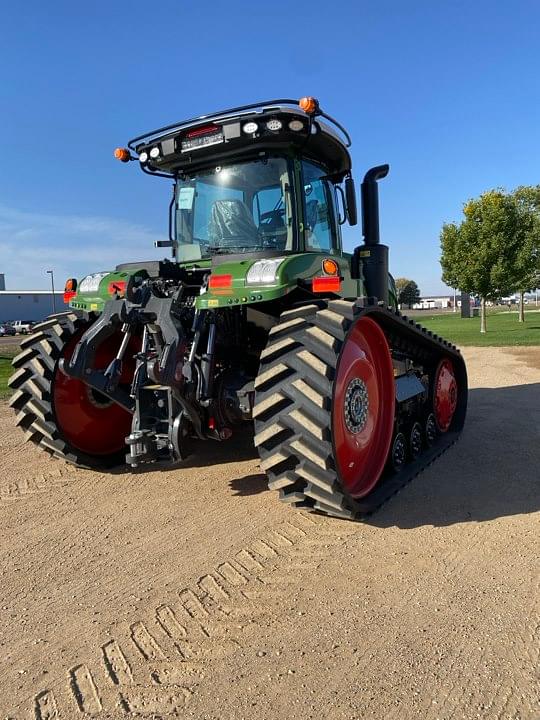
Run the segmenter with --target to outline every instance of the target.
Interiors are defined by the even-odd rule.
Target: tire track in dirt
[[[242,647],[237,634],[242,622],[252,621],[254,617],[265,612],[265,600],[282,596],[293,579],[295,566],[306,568],[307,562],[317,563],[324,540],[335,533],[335,527],[327,529],[325,519],[297,513],[292,521],[283,523],[253,541],[230,558],[225,558],[210,572],[198,578],[197,582],[176,592],[176,604],[162,603],[144,617],[133,621],[121,635],[119,630],[92,655],[99,661],[77,663],[67,670],[65,681],[58,679],[35,694],[26,709],[25,717],[37,720],[55,720],[78,715],[100,716],[104,713],[170,714],[181,711],[205,676],[204,663],[209,658],[233,652]],[[25,712],[23,706],[16,709]]]
[[[240,622],[265,614],[268,606],[280,601],[297,582],[294,572],[296,566],[305,573],[339,551],[340,545],[359,532],[359,526],[343,523],[338,527],[314,516],[297,514],[292,521],[283,524],[255,539],[230,558],[222,560],[209,572],[176,593],[176,603],[162,603],[132,622],[123,633],[117,628],[114,636],[99,648],[99,662],[76,664],[68,670],[66,682],[58,681],[34,696],[29,717],[39,720],[60,720],[64,717],[138,714],[143,715],[180,713],[205,679],[209,661],[242,648]],[[486,660],[486,653],[468,641],[452,648],[440,663],[440,672],[446,680],[440,683],[438,705],[434,707],[428,700],[421,702],[422,717],[427,719],[467,717],[482,700],[473,684],[474,677]],[[466,550],[460,553],[450,548],[438,558],[439,565],[459,572],[465,582],[471,582],[479,568],[471,561],[470,549],[481,547],[483,532],[473,532]],[[501,683],[486,709],[500,719],[523,709],[525,701],[518,682],[516,687],[507,682]],[[375,637],[365,643],[356,663],[357,672],[362,673],[372,661],[385,638]],[[394,608],[396,615],[413,604],[420,590],[414,586],[405,588]],[[534,633],[528,626],[521,634],[526,637],[525,645],[535,658]],[[463,658],[467,659],[473,677],[455,676],[454,667],[461,667]],[[433,641],[442,638],[447,629],[427,623]],[[403,717],[398,706],[384,715],[390,719]],[[374,542],[359,536],[356,541],[375,548]],[[536,602],[535,588],[531,588],[533,606]]]
[[[0,484],[0,502],[10,502],[24,499],[24,498],[48,491],[60,485],[70,484],[76,480],[75,473],[68,466],[63,463],[59,463],[53,469],[36,477],[34,473],[28,477],[23,477]]]
[[[333,521],[298,513],[291,522],[284,523],[256,538],[232,557],[223,559],[208,573],[199,577],[192,585],[178,590],[174,602],[162,603],[132,622],[123,630],[116,628],[113,637],[99,647],[99,662],[75,665],[68,671],[66,684],[59,682],[41,691],[33,698],[34,712],[28,716],[38,720],[59,720],[76,711],[92,715],[137,713],[143,715],[180,713],[208,675],[208,665],[218,657],[235,652],[242,648],[241,632],[242,622],[250,622],[270,611],[297,583],[295,568],[308,573],[336,554],[351,536],[357,535],[356,541],[375,550],[377,543],[361,536],[361,526]],[[485,652],[474,647],[470,641],[454,646],[439,662],[440,673],[446,680],[440,683],[440,694],[436,708],[429,701],[421,702],[422,717],[431,720],[439,717],[456,718],[465,717],[464,711],[480,701],[473,685],[474,675],[486,660]],[[446,571],[459,572],[464,582],[470,583],[479,569],[471,559],[483,543],[483,526],[476,526],[477,531],[471,532],[466,549],[460,553],[450,546],[437,560]],[[520,697],[508,683],[502,683],[488,708],[501,717]],[[363,674],[386,639],[375,636],[365,642],[357,658],[356,669]],[[397,615],[413,605],[420,591],[418,586],[407,586],[392,609]],[[443,625],[438,629],[433,620],[426,624],[436,645],[447,631]],[[453,668],[460,667],[465,657],[472,668],[473,678],[456,675]],[[402,717],[400,707],[388,710],[388,719]]]
[[[520,618],[523,622],[512,621],[503,628],[495,621],[498,617],[497,601],[482,606],[482,613],[492,615],[492,626],[489,634],[460,632],[460,643],[454,643],[449,650],[445,647],[443,656],[437,659],[437,651],[425,659],[427,667],[438,667],[439,679],[426,698],[420,699],[417,712],[426,720],[460,720],[464,718],[536,718],[531,688],[535,686],[534,676],[538,668],[538,645],[531,629],[538,617],[534,607],[538,602],[538,587],[530,587],[524,581],[513,587],[513,598],[523,595],[532,597],[531,612]],[[464,588],[464,595],[475,585],[475,581],[490,565],[489,558],[475,557],[487,537],[485,532],[475,532],[473,542],[466,544],[464,551],[451,551],[447,557],[441,556],[438,561],[446,574],[451,567],[451,574],[458,573]],[[427,619],[424,629],[436,649],[445,638],[448,627],[435,628],[432,619]],[[477,621],[474,610],[479,614],[479,607],[474,608],[474,598],[457,596],[454,601],[458,607],[466,606],[466,599],[472,600],[469,611],[473,617],[469,621],[474,625]],[[402,707],[396,707],[384,715],[389,720],[397,720],[403,717]],[[462,670],[465,665],[468,670],[468,675],[456,674],[456,667]],[[490,696],[486,697],[485,686],[496,689]],[[534,557],[534,548],[531,547],[530,557]]]

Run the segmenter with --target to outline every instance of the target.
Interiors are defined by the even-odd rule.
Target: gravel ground
[[[108,474],[76,470],[24,444],[8,407],[0,404],[0,520],[3,529],[1,545],[0,717],[60,720],[67,718],[181,717],[273,720],[277,718],[398,719],[539,718],[540,602],[539,542],[540,492],[540,350],[466,349],[470,379],[470,411],[462,440],[365,523],[351,523],[292,512],[267,491],[248,437],[229,444],[207,446],[178,470]]]

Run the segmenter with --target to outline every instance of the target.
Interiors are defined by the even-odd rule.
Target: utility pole
[[[457,305],[456,292],[456,288],[454,288],[454,294],[453,311],[454,313],[457,312]]]
[[[53,314],[56,313],[56,302],[55,298],[54,279],[54,274],[53,270],[47,270],[45,273],[50,274],[51,278],[52,298],[52,302]]]

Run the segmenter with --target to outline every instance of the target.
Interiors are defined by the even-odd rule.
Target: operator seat
[[[211,210],[208,232],[209,244],[220,247],[237,246],[256,246],[260,245],[257,227],[249,210],[243,201],[236,199],[214,200]]]

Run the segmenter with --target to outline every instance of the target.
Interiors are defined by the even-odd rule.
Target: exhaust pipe
[[[380,240],[379,231],[379,212],[378,189],[377,181],[386,177],[389,171],[389,164],[384,164],[370,169],[366,172],[361,187],[362,213],[362,229],[365,245],[373,246],[379,244]]]
[[[370,297],[375,297],[387,306],[389,301],[388,287],[389,283],[388,276],[389,271],[388,260],[388,246],[380,244],[379,223],[378,180],[385,178],[389,171],[389,165],[385,164],[368,169],[361,185],[362,217],[362,232],[364,240],[364,244],[355,248],[352,266],[352,276],[356,278],[363,278],[365,286],[365,294]]]

